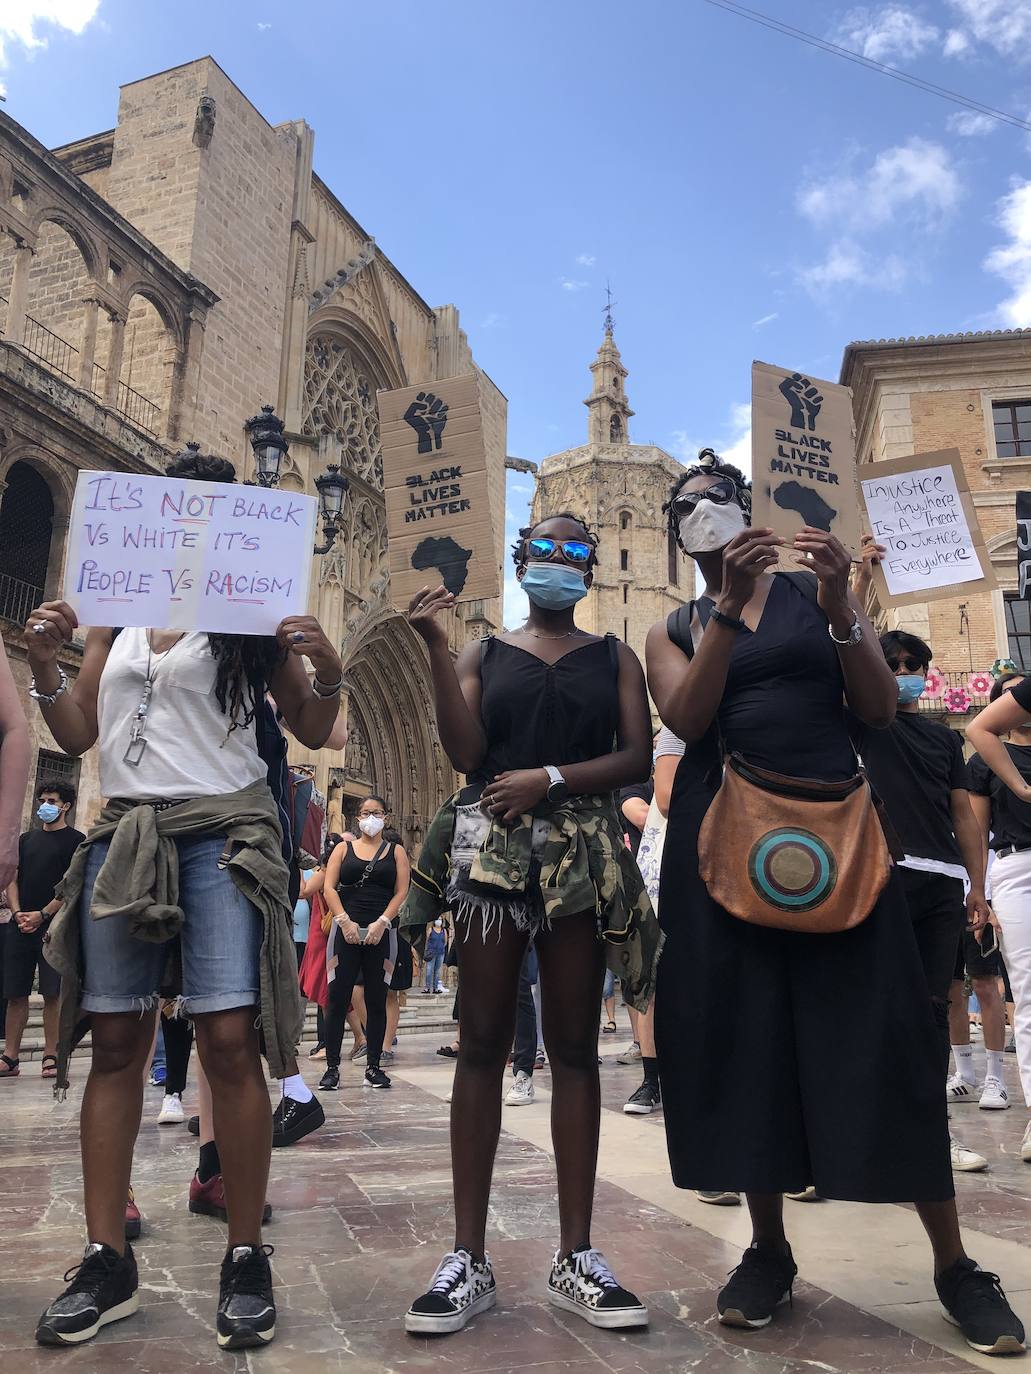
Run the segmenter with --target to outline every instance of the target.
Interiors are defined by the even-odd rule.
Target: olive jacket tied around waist
[[[469,878],[479,886],[503,894],[523,893],[531,876],[533,819],[547,817],[552,825],[540,858],[540,888],[547,920],[589,911],[596,912],[608,966],[621,981],[627,1003],[639,1011],[646,1011],[653,993],[656,969],[664,939],[634,858],[626,846],[611,795],[576,795],[558,803],[543,803],[508,827],[495,819],[473,861]],[[400,917],[401,928],[428,927],[446,905],[457,794],[442,805],[429,828]]]
[[[299,1043],[305,1011],[298,984],[287,868],[283,861],[281,832],[275,802],[264,780],[232,793],[187,800],[159,810],[149,803],[120,799],[109,801],[72,860],[56,892],[63,902],[46,936],[44,951],[48,962],[62,975],[56,1096],[62,1097],[68,1086],[68,1065],[75,1029],[81,1016],[80,906],[90,845],[110,840],[109,850],[95,882],[89,916],[94,920],[127,915],[134,938],[163,943],[178,934],[185,918],[180,906],[177,837],[226,836],[225,866],[234,883],[260,913],[263,924],[259,974],[259,1011],[271,1076],[281,1078]]]

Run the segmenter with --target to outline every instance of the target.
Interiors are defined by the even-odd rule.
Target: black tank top
[[[337,891],[345,911],[359,925],[367,925],[381,916],[394,896],[397,874],[395,846],[391,844],[381,845],[382,854],[374,863],[372,870],[360,887],[356,886],[360,881],[369,861],[356,855],[350,842],[347,842],[346,853],[341,865]]]
[[[485,640],[481,656],[481,716],[487,739],[487,754],[482,766],[468,781],[482,785],[504,771],[583,762],[612,752],[619,722],[617,647],[612,635],[568,651],[555,664],[548,664],[532,653],[495,637]]]

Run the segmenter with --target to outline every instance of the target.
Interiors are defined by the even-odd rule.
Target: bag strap
[[[611,632],[607,632],[604,637],[608,650],[609,664],[614,675],[618,678],[619,672],[618,642],[615,634]]]

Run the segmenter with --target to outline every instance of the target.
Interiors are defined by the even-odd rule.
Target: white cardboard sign
[[[133,626],[258,635],[271,635],[285,616],[306,614],[317,505],[316,498],[244,485],[83,469],[78,476],[68,538],[63,594],[84,626]]]

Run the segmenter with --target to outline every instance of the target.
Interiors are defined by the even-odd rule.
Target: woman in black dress
[[[793,541],[803,573],[772,574],[782,540],[767,529],[749,529],[750,491],[741,473],[706,449],[671,493],[670,527],[703,576],[705,590],[696,603],[651,628],[647,646],[649,684],[663,720],[689,746],[673,787],[662,875],[661,923],[669,941],[656,1006],[656,1039],[673,1181],[684,1189],[745,1191],[752,1218],[753,1242],[716,1304],[721,1322],[763,1327],[790,1292],[797,1271],[783,1227],[782,1194],[815,1185],[822,1197],[873,1202],[914,1202],[933,1245],[938,1296],[974,1348],[999,1352],[1023,1348],[1023,1331],[992,1275],[983,1274],[964,1253],[956,1218],[940,1057],[930,1001],[901,889],[893,873],[865,921],[837,934],[811,934],[748,923],[715,904],[699,874],[698,831],[721,780],[721,749],[759,767],[798,778],[843,782],[858,769],[845,723],[844,704],[869,726],[884,727],[893,717],[898,691],[869,623],[849,591],[850,556],[834,536],[807,526]],[[674,976],[688,963],[698,972],[686,997]]]
[[[440,614],[455,602],[443,586],[413,598],[409,621],[429,645],[441,741],[457,771],[468,775],[469,785],[438,812],[416,869],[404,921],[422,925],[448,904],[454,913],[461,982],[461,1038],[450,1115],[456,1221],[455,1244],[405,1318],[408,1331],[455,1332],[496,1300],[494,1278],[484,1245],[491,1177],[500,1129],[502,1081],[513,1038],[521,964],[531,937],[539,955],[544,1033],[553,1081],[552,1129],[557,1167],[561,1237],[548,1282],[549,1300],[600,1327],[645,1325],[648,1312],[635,1296],[620,1286],[590,1236],[600,1117],[596,1021],[607,950],[621,969],[632,1001],[647,1006],[659,935],[639,874],[623,842],[611,794],[650,772],[650,723],[641,664],[625,644],[578,630],[572,610],[592,584],[597,542],[581,520],[561,514],[522,531],[514,551],[518,576],[531,603],[523,628],[467,646],[453,663]],[[426,892],[434,894],[432,908],[412,910]]]
[[[335,921],[327,947],[329,999],[326,1017],[326,1069],[319,1086],[333,1091],[339,1087],[340,1052],[347,1012],[359,972],[363,974],[366,1015],[367,1064],[364,1081],[369,1088],[391,1088],[391,1080],[379,1067],[387,1024],[387,994],[390,976],[385,967],[391,959],[391,934],[409,886],[410,866],[403,845],[382,837],[388,808],[382,798],[372,795],[361,801],[357,816],[359,839],[340,843],[329,858],[322,895]]]

